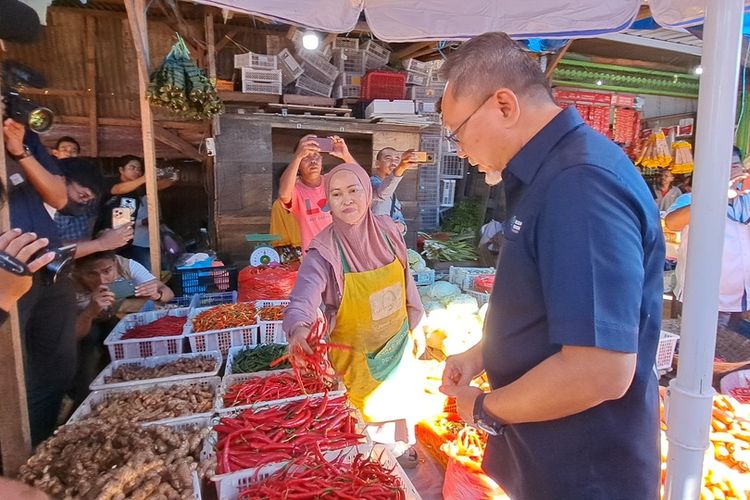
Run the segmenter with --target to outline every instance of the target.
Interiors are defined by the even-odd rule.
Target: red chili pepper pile
[[[347,405],[345,395],[329,399],[327,392],[322,398],[304,399],[276,407],[245,410],[235,417],[224,417],[214,428],[218,435],[218,441],[216,445],[217,461],[217,473],[221,474],[287,460],[300,456],[311,450],[333,450],[356,444],[364,436],[356,432],[355,419]]]
[[[296,498],[331,498],[381,500],[400,500],[406,498],[402,481],[394,472],[395,467],[388,470],[375,458],[359,454],[348,464],[342,456],[328,463],[318,450],[291,463],[296,467],[282,469],[271,475],[262,481],[252,485],[240,492],[240,500],[256,499],[267,500],[280,500]]]
[[[128,330],[122,335],[121,340],[161,337],[182,335],[187,318],[185,317],[165,316],[153,322],[135,327]]]
[[[256,310],[254,304],[250,303],[239,303],[235,304],[226,304],[213,307],[196,315],[193,319],[193,332],[201,332],[249,326],[256,324]]]
[[[730,390],[730,394],[739,402],[744,404],[746,403],[750,403],[750,387],[737,387],[737,388]]]
[[[283,316],[285,308],[285,306],[267,306],[259,309],[258,313],[262,321],[279,321],[283,320]]]
[[[299,396],[305,394],[311,394],[324,392],[332,388],[313,374],[301,374],[302,386],[300,386],[297,377],[290,371],[263,377],[252,377],[243,382],[230,386],[223,398],[225,407],[232,407]]]

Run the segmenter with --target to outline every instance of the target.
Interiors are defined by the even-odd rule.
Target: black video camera
[[[5,109],[5,118],[10,118],[19,123],[23,124],[36,133],[44,133],[52,127],[54,119],[54,114],[49,108],[42,106],[23,96],[19,93],[21,88],[26,87],[42,88],[46,87],[46,81],[43,76],[27,66],[11,61],[5,61],[2,67],[2,99]]]
[[[55,253],[54,259],[45,266],[45,278],[48,284],[55,284],[59,277],[68,275],[71,270],[77,246],[72,244],[51,250],[47,249],[40,250],[29,260],[32,261],[50,251]],[[30,276],[32,273],[24,263],[0,250],[0,269],[19,276]]]

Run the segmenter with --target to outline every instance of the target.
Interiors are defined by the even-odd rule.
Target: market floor
[[[442,490],[445,471],[440,465],[427,451],[420,443],[417,443],[417,449],[419,456],[419,460],[417,466],[412,469],[404,469],[407,475],[415,488],[423,500],[443,500]]]

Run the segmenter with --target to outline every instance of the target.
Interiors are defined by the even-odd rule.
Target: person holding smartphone
[[[323,176],[322,153],[326,153],[343,160],[347,163],[357,163],[349,152],[344,140],[339,137],[319,138],[314,135],[310,134],[305,136],[299,141],[292,160],[289,164],[280,178],[279,197],[285,208],[293,214],[298,223],[301,235],[302,253],[306,253],[313,238],[332,221],[323,183]]]
[[[395,192],[408,168],[417,167],[416,156],[412,150],[408,150],[402,155],[392,147],[387,147],[380,150],[377,154],[371,182],[373,189],[373,199],[372,210],[375,215],[389,215],[400,229],[402,234],[406,234],[407,226],[401,208],[401,203],[398,199]]]
[[[742,319],[743,313],[748,312],[748,295],[750,291],[750,257],[743,249],[750,248],[750,177],[745,171],[740,150],[735,146],[733,150],[728,193],[728,199],[720,284],[719,325],[726,328],[737,325]],[[691,213],[692,193],[685,193],[677,198],[667,212],[664,221],[668,229],[680,233],[680,244],[677,254],[677,265],[675,269],[676,282],[674,292],[676,299],[682,302],[685,285],[685,274]]]

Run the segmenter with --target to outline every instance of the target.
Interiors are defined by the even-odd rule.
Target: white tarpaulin
[[[625,30],[631,25],[642,2],[638,0],[538,0],[532,1],[504,0],[312,0],[197,0],[197,2],[235,11],[253,14],[325,32],[344,33],[353,30],[363,10],[372,34],[385,42],[402,42],[426,40],[448,40],[465,39],[489,31],[504,31],[516,38],[571,38],[592,37]],[[702,24],[706,0],[651,0],[649,4],[656,22],[666,27],[681,27]]]

